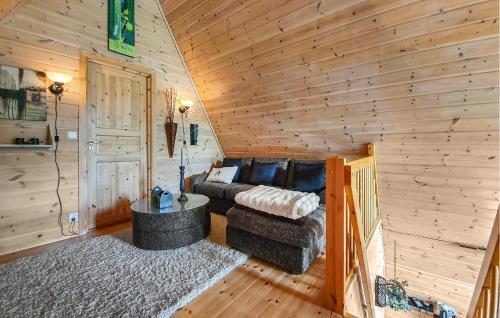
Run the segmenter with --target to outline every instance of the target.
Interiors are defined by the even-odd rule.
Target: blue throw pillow
[[[238,179],[240,174],[241,166],[241,161],[243,160],[239,159],[225,158],[223,160],[223,167],[234,167],[234,166],[238,167],[238,169],[232,181],[233,182],[237,182]]]
[[[276,172],[278,163],[276,162],[262,163],[264,162],[253,162],[252,169],[249,181],[250,184],[259,185],[272,185]]]
[[[315,164],[295,163],[294,168],[294,175],[293,190],[297,191],[306,192],[315,192],[317,193],[321,191],[325,188],[326,182],[325,178],[326,174],[325,168],[325,164]]]

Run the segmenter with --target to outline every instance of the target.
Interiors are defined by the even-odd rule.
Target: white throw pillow
[[[208,182],[215,182],[220,183],[231,184],[233,179],[236,174],[238,170],[237,166],[233,167],[213,168],[206,180]]]

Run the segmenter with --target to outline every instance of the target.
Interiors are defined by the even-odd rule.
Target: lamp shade
[[[180,101],[182,102],[181,103],[183,106],[188,108],[194,105],[194,101],[184,99]]]
[[[53,82],[65,84],[69,82],[73,79],[73,76],[71,75],[54,72],[46,72],[47,77]]]

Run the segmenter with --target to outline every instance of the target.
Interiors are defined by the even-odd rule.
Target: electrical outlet
[[[68,221],[71,222],[77,222],[78,220],[78,212],[71,212],[73,213],[69,213],[68,217]]]

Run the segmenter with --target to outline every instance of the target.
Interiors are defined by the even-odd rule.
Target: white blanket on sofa
[[[305,216],[319,207],[320,197],[314,193],[307,193],[282,189],[261,185],[260,185],[250,190],[238,193],[235,197],[236,203],[253,209],[280,216],[292,219],[296,219]]]

